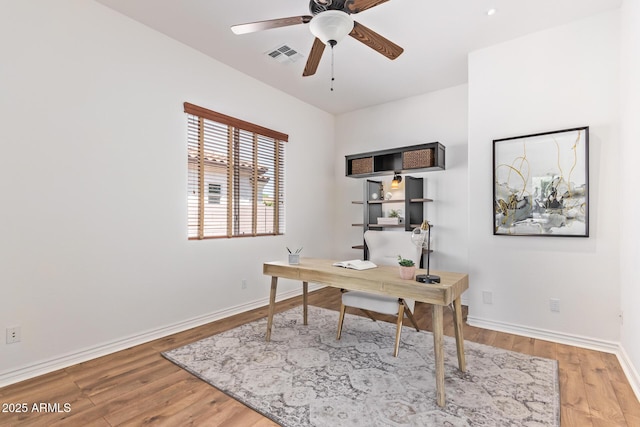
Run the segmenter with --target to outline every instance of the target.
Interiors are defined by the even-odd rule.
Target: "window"
[[[220,204],[221,188],[221,184],[208,183],[208,188],[208,203],[211,204]]]
[[[284,214],[284,148],[289,136],[278,132],[184,102],[184,109],[188,116],[188,239],[272,235],[284,234],[285,229]]]

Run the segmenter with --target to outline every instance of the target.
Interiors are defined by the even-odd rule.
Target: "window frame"
[[[285,147],[289,135],[186,102],[183,110],[188,116],[188,124],[190,131],[187,138],[187,166],[189,174],[188,184],[189,192],[187,204],[189,210],[187,232],[189,240],[283,235],[285,231],[284,212],[284,186],[285,166],[284,161]],[[226,184],[205,183],[206,168],[205,163],[205,134],[208,130],[205,121],[218,128],[226,128],[226,160],[224,168],[226,179]],[[273,188],[273,195],[269,195],[269,203],[263,201],[264,207],[273,207],[272,230],[258,232],[258,201],[265,193],[259,194],[259,181],[264,182],[264,177],[259,176],[258,169],[265,170],[272,168]],[[206,214],[204,206],[212,204],[220,205],[222,196],[226,195],[226,214]],[[246,153],[248,143],[253,154],[249,164],[239,156],[240,150]],[[258,151],[267,153],[269,149],[273,151],[272,157],[267,156],[268,165],[257,163],[266,159],[258,157]],[[240,170],[250,168],[250,175],[244,184],[239,180]],[[246,219],[247,199],[251,207],[250,232],[244,231],[248,226]],[[197,120],[197,141],[193,138],[192,125],[193,120]],[[212,184],[227,191],[216,194],[211,193]],[[197,195],[197,213],[194,207],[194,202],[191,197],[191,191]],[[209,232],[205,231],[205,223],[216,223]],[[249,182],[250,196],[243,192]],[[212,196],[217,197],[219,201],[212,203]],[[197,155],[190,152],[194,150],[197,144]],[[194,156],[198,166],[193,168]],[[193,173],[197,174],[197,180],[192,177]],[[227,232],[219,232],[222,228]]]

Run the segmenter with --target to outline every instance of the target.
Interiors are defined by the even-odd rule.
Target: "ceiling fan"
[[[310,30],[315,37],[308,59],[303,72],[303,76],[310,76],[315,74],[326,45],[334,46],[343,38],[348,35],[375,50],[389,59],[393,60],[402,54],[404,49],[384,37],[352,19],[351,15],[356,14],[386,2],[389,0],[310,0],[309,5],[310,15],[306,15],[275,19],[235,25],[230,28],[236,34],[243,34],[276,28],[301,24],[310,24]]]

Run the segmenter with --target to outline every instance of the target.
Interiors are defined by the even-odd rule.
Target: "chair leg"
[[[343,324],[346,308],[347,307],[343,304],[341,304],[341,306],[339,318],[339,322],[337,332],[337,338],[335,339],[339,340],[341,337],[341,332]]]
[[[399,302],[398,315],[397,323],[396,338],[394,352],[394,357],[398,356],[401,333],[403,323],[405,304],[401,301]]]
[[[412,313],[411,310],[406,310],[406,313],[408,317],[413,325],[415,327],[416,331],[420,331],[415,318]],[[404,301],[403,302],[404,304]]]

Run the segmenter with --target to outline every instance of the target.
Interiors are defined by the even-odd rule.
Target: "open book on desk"
[[[348,268],[356,270],[363,270],[375,268],[378,266],[371,261],[363,260],[349,260],[347,261],[343,261],[334,263],[333,266]]]

